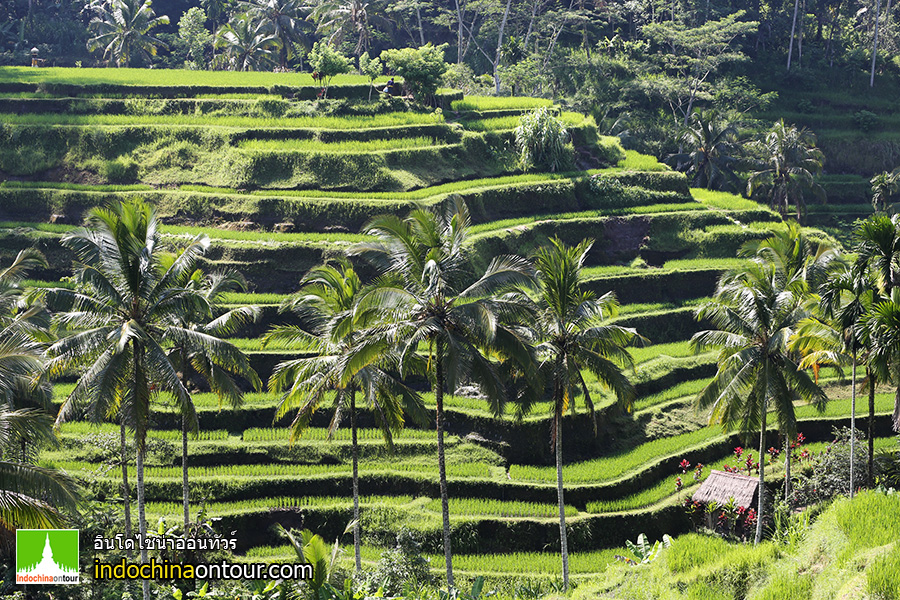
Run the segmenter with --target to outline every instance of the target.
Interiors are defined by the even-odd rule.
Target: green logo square
[[[79,584],[79,529],[44,529],[40,530],[18,529],[16,533],[16,584]]]

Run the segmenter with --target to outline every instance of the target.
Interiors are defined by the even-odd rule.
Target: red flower
[[[676,483],[675,481],[676,491],[680,491],[683,487],[683,483],[681,477],[676,477]]]
[[[804,443],[805,439],[805,438],[802,433],[798,433],[797,438],[797,443],[800,444]]]
[[[743,448],[741,447],[736,447],[734,450],[735,455],[739,458],[740,458],[743,452]]]
[[[691,467],[691,463],[690,463],[685,459],[684,459],[680,462],[679,467],[685,472]]]

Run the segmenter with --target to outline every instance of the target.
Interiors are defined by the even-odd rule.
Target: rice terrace
[[[378,597],[417,599],[900,599],[900,221],[893,204],[900,194],[900,20],[890,2],[821,3],[625,2],[270,0],[213,1],[76,0],[68,5],[16,0],[0,9],[0,595],[18,600],[196,598],[350,600]],[[33,574],[70,554],[52,530],[78,530],[78,584],[38,585]],[[24,530],[48,530],[25,559]]]

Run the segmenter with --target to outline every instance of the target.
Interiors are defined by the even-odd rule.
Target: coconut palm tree
[[[281,43],[275,35],[269,32],[265,21],[253,19],[250,15],[244,13],[234,17],[216,32],[214,40],[214,47],[224,52],[218,57],[229,70],[244,71],[254,71],[265,70],[276,64]]]
[[[897,193],[900,183],[900,169],[896,169],[890,172],[883,172],[878,174],[871,178],[870,182],[872,187],[872,202],[873,210],[884,212],[892,196]]]
[[[243,326],[256,320],[260,314],[259,307],[244,306],[223,312],[221,307],[226,293],[246,290],[246,282],[237,272],[229,271],[206,275],[199,268],[190,274],[186,273],[187,279],[181,283],[184,288],[198,291],[204,299],[209,312],[184,313],[171,315],[172,325],[190,330],[200,335],[220,338],[232,335]],[[256,390],[262,387],[259,377],[243,354],[237,353],[238,360],[224,368],[212,361],[201,348],[184,343],[173,346],[167,356],[178,367],[181,380],[189,390],[193,374],[198,375],[218,398],[221,405],[224,400],[234,408],[239,408],[244,394],[233,378],[238,376],[248,381]],[[190,423],[187,414],[183,414],[181,419],[184,532],[188,534],[190,521],[189,498],[188,448],[188,434]],[[167,256],[164,264],[173,258]],[[221,340],[224,345],[231,343]]]
[[[797,397],[812,403],[819,409],[824,409],[826,395],[800,366],[796,357],[788,348],[788,341],[800,322],[810,315],[804,306],[807,289],[806,282],[800,277],[791,278],[770,262],[753,262],[743,269],[726,273],[720,280],[714,297],[698,310],[697,318],[711,322],[715,329],[701,331],[693,336],[691,343],[695,350],[719,349],[717,374],[697,397],[696,403],[700,409],[710,409],[710,422],[721,422],[726,429],[737,426],[744,432],[759,430],[759,498],[756,543],[761,540],[764,515],[765,489],[764,476],[765,438],[768,411],[773,409],[781,431],[795,431],[796,421],[793,402]]]
[[[832,365],[839,369],[847,364],[851,365],[851,457],[855,457],[856,433],[856,414],[857,368],[860,361],[867,365],[867,377],[871,395],[874,400],[874,387],[873,374],[867,364],[870,357],[870,339],[863,325],[877,296],[875,289],[857,267],[840,263],[823,284],[821,297],[815,296],[811,299],[813,316],[804,320],[790,341],[790,348],[804,355],[800,365],[804,368],[812,367],[816,373],[820,365]],[[854,495],[856,487],[855,460],[851,460],[849,476],[850,496]],[[870,455],[873,442],[870,431]]]
[[[734,170],[738,166],[740,147],[736,140],[737,128],[721,119],[717,111],[711,110],[706,112],[696,111],[691,115],[690,124],[682,129],[678,137],[679,144],[688,150],[669,156],[669,161],[677,170],[686,172],[691,181],[691,186],[719,190],[732,190],[737,188],[738,178]]]
[[[317,33],[325,35],[331,44],[338,48],[346,39],[356,38],[356,43],[353,54],[358,57],[369,50],[371,37],[370,27],[374,25],[386,31],[390,31],[390,21],[380,14],[380,7],[376,4],[359,0],[316,0],[309,18],[317,23]]]
[[[805,212],[805,194],[809,193],[823,198],[825,191],[814,181],[814,175],[821,172],[824,154],[815,147],[816,141],[815,135],[805,128],[799,129],[792,125],[787,125],[782,118],[760,141],[753,142],[751,146],[760,156],[757,166],[748,179],[747,191],[750,195],[760,192],[767,198],[771,207],[785,215],[791,202],[795,203],[797,220],[802,220]]]
[[[41,406],[29,406],[24,401],[34,398],[34,387],[44,367],[43,353],[46,336],[43,306],[25,300],[21,283],[30,269],[46,265],[43,256],[33,249],[20,251],[13,262],[0,272],[0,551],[12,549],[15,528],[46,528],[63,526],[65,522],[64,510],[76,510],[79,499],[78,485],[66,474],[33,465],[25,445],[37,446],[55,441],[50,414]]]
[[[192,400],[165,348],[179,345],[203,352],[213,364],[232,373],[244,359],[240,352],[217,338],[173,324],[173,320],[197,313],[209,314],[209,304],[200,292],[183,285],[210,243],[203,233],[193,238],[175,258],[164,262],[160,249],[156,210],[139,199],[90,210],[85,227],[67,234],[61,242],[76,255],[75,289],[48,289],[44,293],[48,307],[60,310],[55,317],[61,329],[71,333],[48,348],[50,377],[72,372],[80,373],[78,381],[60,409],[57,422],[66,422],[84,408],[93,422],[99,422],[118,413],[135,431],[139,533],[146,539],[144,463],[151,402],[157,394],[169,394],[192,428],[197,420]],[[144,600],[149,600],[149,581],[143,581]],[[141,561],[147,563],[147,549],[141,548]]]
[[[503,256],[495,258],[480,278],[467,287],[462,284],[466,266],[464,241],[471,221],[464,201],[456,197],[444,208],[414,210],[404,219],[391,215],[375,217],[364,228],[364,232],[375,237],[375,241],[355,244],[350,253],[366,258],[386,274],[360,300],[358,311],[379,313],[384,325],[371,329],[360,352],[391,345],[399,347],[401,366],[408,372],[421,342],[428,347],[426,370],[431,382],[436,404],[435,419],[442,512],[444,549],[448,586],[453,587],[448,496],[445,464],[443,398],[446,390],[454,391],[463,382],[477,382],[495,414],[501,415],[507,398],[503,381],[494,362],[481,350],[501,358],[509,357],[524,365],[532,358],[521,331],[504,323],[503,317],[521,316],[523,308],[519,303],[491,296],[511,286],[527,284],[531,277],[531,267],[523,258]],[[534,377],[536,369],[526,369],[522,372]]]
[[[548,245],[539,249],[534,260],[538,284],[534,310],[540,342],[536,349],[551,390],[553,417],[551,429],[551,445],[555,450],[557,474],[557,490],[559,509],[563,586],[568,589],[569,575],[562,464],[562,446],[563,416],[570,407],[574,408],[576,395],[582,394],[587,408],[594,419],[594,405],[583,375],[586,370],[614,393],[621,408],[630,412],[635,396],[635,388],[623,372],[620,365],[633,366],[631,357],[625,347],[641,339],[634,329],[603,323],[617,312],[618,304],[612,291],[600,297],[581,288],[583,267],[593,242],[587,239],[572,248],[555,238]]]
[[[390,450],[394,449],[392,434],[403,427],[405,413],[421,424],[426,422],[425,410],[420,396],[392,376],[388,371],[389,357],[373,352],[358,362],[354,347],[360,337],[365,335],[365,319],[353,310],[364,287],[349,261],[342,259],[313,269],[302,279],[300,291],[289,299],[282,307],[296,312],[315,333],[296,326],[277,326],[265,338],[266,343],[281,342],[290,347],[313,352],[314,356],[289,360],[277,365],[270,379],[270,390],[284,392],[276,412],[276,420],[295,410],[296,415],[291,425],[291,442],[295,441],[309,425],[314,413],[329,394],[334,393],[335,405],[329,431],[331,436],[341,424],[344,414],[349,412],[351,431],[353,516],[353,526],[356,572],[361,572],[357,423],[356,393],[362,392]]]
[[[308,49],[309,43],[305,30],[311,27],[305,19],[303,3],[299,0],[245,0],[238,3],[240,7],[254,22],[263,26],[264,30],[280,42],[280,50],[279,55],[280,65],[284,67],[294,44],[300,44]]]
[[[893,416],[893,427],[894,431],[900,432],[900,288],[895,288],[889,297],[873,305],[870,313],[864,318],[864,325],[868,334],[871,338],[872,350],[872,366],[878,380],[883,381],[893,381],[897,386]]]
[[[75,511],[80,501],[79,488],[74,479],[61,472],[20,461],[4,454],[3,449],[16,445],[19,439],[26,437],[36,442],[55,442],[52,417],[41,409],[27,409],[11,410],[6,404],[0,404],[0,550],[8,551],[14,546],[15,530],[19,528],[25,529],[58,528],[64,526],[66,520],[65,511]],[[35,377],[41,368],[40,350],[24,337],[7,339],[0,343],[0,368],[4,373],[0,385],[14,385],[11,380],[17,377]]]
[[[155,28],[170,23],[167,15],[156,17],[151,0],[95,0],[86,8],[95,14],[88,26],[96,35],[88,40],[87,47],[91,52],[102,48],[104,58],[110,57],[120,67],[129,67],[135,57],[149,63],[152,56],[156,55],[157,47],[167,48],[166,44],[159,39],[151,35],[150,31]]]

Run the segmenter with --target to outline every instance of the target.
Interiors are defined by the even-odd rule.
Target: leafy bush
[[[419,48],[389,49],[381,53],[381,57],[387,65],[390,71],[403,78],[405,87],[418,101],[423,102],[436,93],[444,74],[449,67],[443,57],[447,44],[436,46],[429,43]]]
[[[429,561],[422,556],[421,544],[414,534],[404,527],[400,531],[396,539],[396,546],[382,554],[372,578],[376,587],[381,586],[385,595],[390,596],[399,596],[403,584],[412,584],[416,587],[433,583],[433,577],[430,571]]]
[[[879,119],[876,114],[866,110],[860,110],[853,114],[853,119],[857,127],[864,132],[868,132],[875,128],[878,125]]]
[[[103,178],[112,183],[130,183],[136,181],[138,174],[138,164],[133,160],[129,158],[119,158],[119,159],[103,162],[100,168],[100,174]]]
[[[569,143],[570,137],[561,120],[554,116],[550,109],[542,107],[520,118],[519,125],[515,131],[516,144],[519,154],[521,167],[525,170],[529,170],[533,168],[554,172],[570,169],[573,163],[573,150]]]

